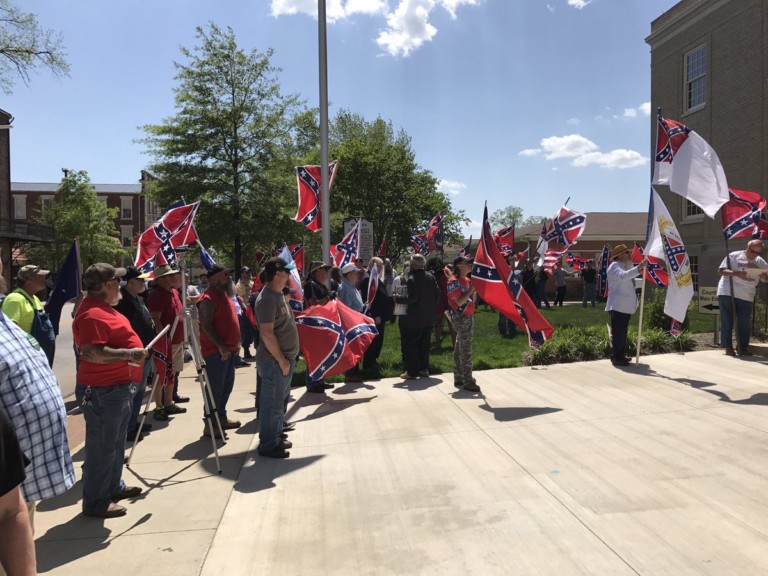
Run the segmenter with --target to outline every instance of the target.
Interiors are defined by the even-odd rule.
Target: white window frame
[[[133,225],[121,225],[121,243],[123,247],[131,247],[133,239],[134,234],[133,229]],[[126,245],[126,240],[128,241]]]
[[[685,113],[696,111],[706,106],[707,100],[708,51],[706,45],[701,45],[688,52],[684,56],[684,88],[683,93]],[[691,94],[695,90],[697,95],[696,102],[692,104]],[[690,64],[694,64],[693,68],[689,70]]]
[[[129,221],[133,220],[133,198],[129,196],[120,196],[120,219],[124,221]],[[128,215],[125,214],[127,210]]]
[[[26,194],[13,194],[13,212],[15,220],[27,220],[27,207],[26,202],[27,198]]]
[[[699,256],[689,254],[689,260],[693,283],[695,293],[698,293],[699,281]]]

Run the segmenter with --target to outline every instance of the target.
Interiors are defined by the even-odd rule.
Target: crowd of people
[[[234,282],[231,269],[216,263],[182,294],[181,271],[169,266],[158,266],[149,292],[147,275],[134,267],[118,268],[101,262],[88,267],[82,278],[83,292],[74,305],[72,329],[77,363],[76,398],[86,424],[82,506],[83,515],[107,519],[128,513],[118,502],[138,496],[143,489],[125,484],[122,477],[127,442],[140,441],[153,425],[138,426],[146,388],[157,371],[153,417],[160,422],[187,411],[181,405],[190,399],[179,394],[178,379],[185,361],[185,345],[204,362],[208,386],[206,423],[214,410],[223,431],[241,427],[241,422],[229,418],[227,409],[237,367],[257,365],[258,454],[271,458],[287,458],[292,445],[287,435],[296,424],[285,420],[292,380],[300,353],[298,332],[289,300],[295,295],[290,277],[296,266],[278,257],[267,260],[257,275],[245,265]],[[35,558],[31,541],[36,503],[69,490],[76,481],[66,434],[66,411],[52,366],[56,340],[37,294],[43,290],[48,271],[29,264],[17,271],[17,288],[9,294],[0,286],[0,530],[0,563],[11,570]],[[322,305],[333,299],[372,317],[378,332],[358,365],[344,374],[347,384],[373,379],[380,374],[378,363],[387,324],[398,322],[404,381],[428,377],[431,343],[440,344],[448,331],[453,344],[453,385],[474,393],[481,392],[471,368],[474,316],[479,300],[471,279],[472,259],[460,256],[447,265],[439,258],[414,254],[406,257],[399,273],[388,260],[376,257],[335,268],[319,260],[309,263],[303,285],[304,306]],[[749,356],[749,318],[758,279],[768,282],[768,264],[761,256],[764,242],[753,239],[744,250],[731,252],[718,268],[721,278],[718,288],[722,318],[721,342],[727,356]],[[626,366],[627,327],[638,305],[634,281],[646,268],[646,260],[634,265],[627,245],[619,244],[611,250],[607,277],[613,365]],[[526,262],[521,278],[540,306],[550,306],[536,271]],[[581,274],[584,287],[582,305],[595,307],[597,273],[591,260]],[[152,360],[148,345],[166,327],[170,327],[166,356]],[[565,272],[559,262],[554,271],[556,291],[553,306],[562,306],[565,294]],[[307,376],[307,393],[322,394],[334,385]],[[515,328],[500,320],[499,331],[513,337]],[[731,344],[734,318],[738,324],[736,348]],[[219,436],[220,431],[207,425],[202,434]]]

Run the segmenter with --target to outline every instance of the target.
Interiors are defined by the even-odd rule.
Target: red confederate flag
[[[155,362],[155,370],[158,376],[157,385],[162,387],[173,386],[175,377],[173,367],[172,358],[173,354],[170,333],[170,329],[165,335],[158,340],[150,350]],[[179,324],[176,329],[183,329]]]
[[[512,271],[500,252],[492,236],[487,217],[487,206],[484,211],[482,233],[472,269],[472,283],[480,297],[492,307],[503,314],[528,333],[529,343],[532,347],[537,347],[550,337],[554,330],[537,309],[523,288],[519,280],[520,271]]]
[[[515,227],[514,225],[508,226],[501,229],[494,234],[494,239],[502,254],[506,257],[514,253],[515,231]]]
[[[345,372],[357,364],[377,333],[373,319],[352,310],[337,300],[330,300],[327,304],[312,306],[297,316],[296,320],[300,345],[307,364],[309,377],[314,381]]]
[[[663,259],[651,255],[647,256],[648,262],[645,273],[645,279],[649,280],[659,287],[667,287],[669,282],[669,277],[665,267]],[[644,250],[636,241],[631,256],[633,264],[638,264],[644,259]]]
[[[339,244],[333,245],[330,248],[335,265],[341,268],[348,263],[355,261],[358,255],[360,236],[360,218]]]
[[[139,237],[135,266],[145,273],[152,273],[156,265],[167,264],[171,266],[176,266],[176,248],[185,246],[197,240],[197,236],[194,230],[193,221],[200,203],[195,203],[183,205],[169,209],[165,214]]]
[[[321,202],[321,166],[313,165],[296,167],[298,190],[298,207],[297,214],[292,219],[304,225],[310,230],[315,231],[320,230],[322,225]],[[333,182],[338,164],[336,160],[329,164],[329,191]]]
[[[303,276],[304,262],[304,243],[298,243],[300,244],[289,245],[288,248],[293,258],[295,264],[299,273],[299,274]]]
[[[721,210],[723,225],[723,233],[727,239],[742,238],[751,238],[756,239],[768,236],[768,223],[763,218],[766,207],[766,199],[757,192],[729,188],[729,201],[723,205]]]

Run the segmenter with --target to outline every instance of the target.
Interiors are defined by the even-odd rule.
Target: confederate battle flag
[[[336,266],[341,268],[348,263],[355,261],[358,255],[360,240],[360,226],[361,220],[359,219],[339,244],[333,245],[330,248],[332,257]]]
[[[176,248],[185,246],[197,240],[197,236],[194,230],[193,221],[200,203],[195,203],[183,205],[169,209],[165,214],[139,237],[135,266],[145,273],[152,273],[156,265],[165,265],[176,266]]]
[[[532,347],[537,347],[550,337],[554,330],[537,309],[523,288],[519,279],[520,271],[513,271],[501,254],[492,236],[486,208],[484,212],[482,233],[472,269],[472,283],[482,300],[514,322],[528,333],[529,343]]]
[[[377,333],[373,319],[352,310],[337,300],[331,300],[326,304],[313,306],[297,316],[296,321],[301,349],[306,360],[309,377],[314,381],[345,372],[357,364]]]
[[[729,193],[730,200],[722,206],[721,212],[723,224],[723,232],[726,239],[743,238],[751,238],[756,239],[768,236],[768,223],[763,218],[766,206],[766,200],[760,193],[730,188]]]
[[[316,231],[321,229],[322,225],[321,202],[321,166],[313,165],[296,167],[298,190],[298,207],[297,214],[292,219],[306,226],[309,230]],[[334,161],[329,164],[329,192],[335,176],[338,162]]]

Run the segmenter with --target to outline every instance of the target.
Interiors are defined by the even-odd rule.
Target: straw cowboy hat
[[[611,253],[611,260],[615,259],[616,258],[620,255],[627,252],[630,252],[630,249],[624,244],[619,244],[614,247]]]

